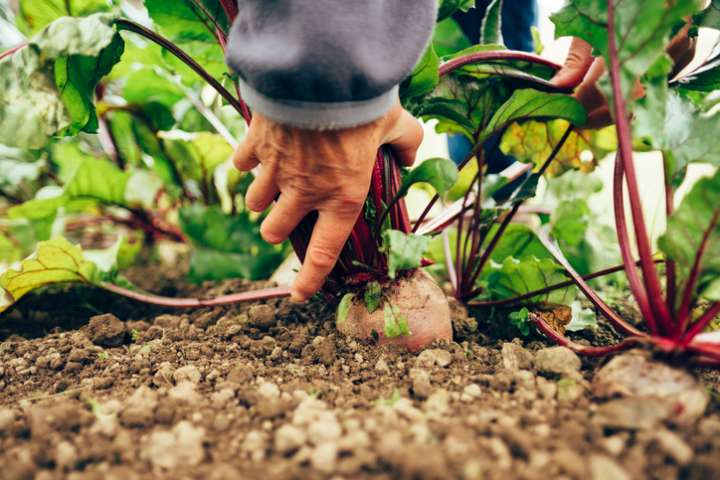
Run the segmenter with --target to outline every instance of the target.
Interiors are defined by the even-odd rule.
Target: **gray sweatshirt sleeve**
[[[429,41],[436,17],[436,0],[239,0],[239,14],[231,30],[227,50],[227,63],[239,76],[242,97],[252,109],[280,123],[311,129],[341,129],[368,123],[383,116],[397,101],[399,84],[412,70]]]

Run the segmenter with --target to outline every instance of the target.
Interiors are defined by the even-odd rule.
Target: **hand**
[[[575,89],[574,96],[586,109],[588,116],[586,127],[591,128],[600,128],[611,124],[612,120],[609,107],[604,96],[597,87],[597,82],[605,72],[605,63],[603,58],[593,58],[592,53],[592,47],[586,42],[579,38],[573,38],[569,52],[564,64],[551,81],[558,87]],[[696,39],[688,37],[689,24],[676,34],[668,45],[666,51],[674,62],[674,66],[671,77],[680,72],[692,59],[695,53]],[[638,99],[644,97],[644,89],[638,81],[633,92],[633,98]]]
[[[372,123],[349,129],[318,131],[300,129],[277,123],[257,113],[253,115],[248,133],[235,153],[234,162],[238,169],[248,171],[261,164],[261,172],[249,187],[246,197],[246,206],[256,212],[264,211],[277,197],[277,201],[261,227],[261,235],[269,243],[279,243],[285,240],[303,218],[312,211],[318,211],[318,218],[314,228],[303,266],[293,286],[292,297],[293,301],[304,301],[319,290],[333,267],[363,208],[369,189],[372,171],[378,149],[386,143],[392,147],[399,162],[405,166],[412,166],[424,133],[418,121],[398,104],[388,114]]]

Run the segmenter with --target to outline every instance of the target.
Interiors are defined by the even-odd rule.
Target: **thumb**
[[[396,122],[383,143],[390,145],[396,156],[397,161],[403,166],[408,167],[413,165],[419,147],[422,142],[424,135],[423,129],[419,121],[408,112],[403,109]]]
[[[579,38],[573,38],[568,55],[563,66],[552,79],[551,83],[559,87],[573,89],[581,83],[593,62],[592,49],[591,45]]]

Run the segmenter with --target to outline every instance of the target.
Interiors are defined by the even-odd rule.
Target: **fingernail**
[[[300,304],[305,302],[307,299],[305,296],[295,291],[294,290],[291,294],[290,300],[291,302]]]

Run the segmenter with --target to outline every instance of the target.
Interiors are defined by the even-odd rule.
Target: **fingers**
[[[257,176],[248,189],[245,199],[247,207],[252,211],[261,212],[265,210],[275,199],[279,193],[277,185],[275,183],[275,176],[272,167],[263,167],[260,174]]]
[[[385,139],[383,143],[390,145],[395,153],[397,161],[402,165],[408,167],[412,166],[415,160],[416,155],[424,136],[423,128],[418,120],[405,110],[403,110],[391,131],[389,136]]]
[[[582,82],[594,59],[592,55],[592,46],[580,38],[573,38],[571,45],[570,50],[563,66],[553,78],[551,82],[555,85],[561,88],[574,88]]]
[[[298,302],[307,300],[321,288],[326,278],[333,268],[354,226],[363,203],[359,201],[357,207],[344,212],[328,209],[320,211],[311,238],[303,266],[293,286],[292,295],[292,300]]]
[[[259,163],[258,159],[254,151],[254,143],[247,135],[244,140],[240,144],[234,153],[233,158],[233,163],[238,170],[245,171],[249,171],[256,167]]]
[[[262,224],[261,229],[261,234],[264,240],[275,245],[285,240],[310,210],[295,198],[293,194],[288,194],[282,193],[279,198],[278,201]]]

